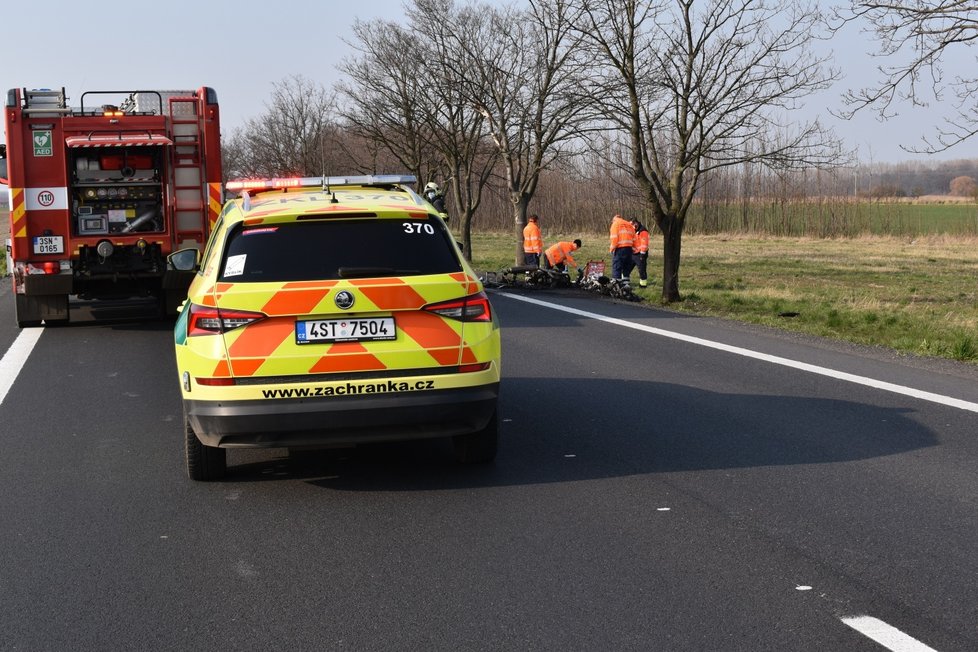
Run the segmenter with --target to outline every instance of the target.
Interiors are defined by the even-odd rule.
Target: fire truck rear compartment
[[[80,148],[72,150],[71,170],[74,182],[71,187],[72,227],[75,235],[82,236],[164,231],[162,181],[163,147],[118,147],[114,148]]]

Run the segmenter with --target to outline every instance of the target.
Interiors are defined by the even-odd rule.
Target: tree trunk
[[[681,301],[681,297],[679,289],[679,273],[683,222],[672,216],[665,216],[660,227],[663,233],[663,271],[662,298],[664,302],[669,303]]]
[[[513,198],[515,238],[515,244],[514,265],[523,265],[524,260],[523,241],[523,229],[526,225],[527,221],[527,213],[529,198],[525,195],[521,195]]]
[[[461,230],[463,254],[466,260],[470,262],[472,261],[472,243],[471,234],[472,212],[471,210],[464,210],[460,216],[461,220]]]

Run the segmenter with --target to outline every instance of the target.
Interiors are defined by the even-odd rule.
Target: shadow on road
[[[272,455],[268,452],[231,451],[229,481],[300,479],[325,488],[352,491],[396,491],[433,490],[566,482],[653,473],[847,462],[897,454],[937,444],[934,434],[908,417],[909,409],[892,409],[839,400],[783,396],[716,393],[673,384],[618,380],[620,403],[612,405],[599,397],[608,380],[552,380],[505,378],[501,403],[501,436],[499,457],[492,465],[470,467],[455,465],[447,441],[426,441],[372,446],[346,450]],[[560,403],[540,404],[562,396]]]

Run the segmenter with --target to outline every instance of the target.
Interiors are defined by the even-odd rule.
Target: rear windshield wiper
[[[337,271],[339,278],[357,278],[378,277],[393,276],[397,275],[397,270],[386,267],[339,267]]]

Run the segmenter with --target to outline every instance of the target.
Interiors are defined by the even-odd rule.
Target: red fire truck
[[[156,296],[164,313],[173,314],[184,296],[194,273],[175,269],[167,260],[170,254],[181,249],[202,248],[221,209],[221,162],[218,101],[214,90],[205,86],[193,91],[132,90],[82,92],[78,106],[70,107],[64,89],[10,89],[5,102],[6,174],[0,159],[0,182],[9,185],[12,275],[18,325],[22,327],[69,320],[69,296],[85,299],[107,299],[138,296]]]

